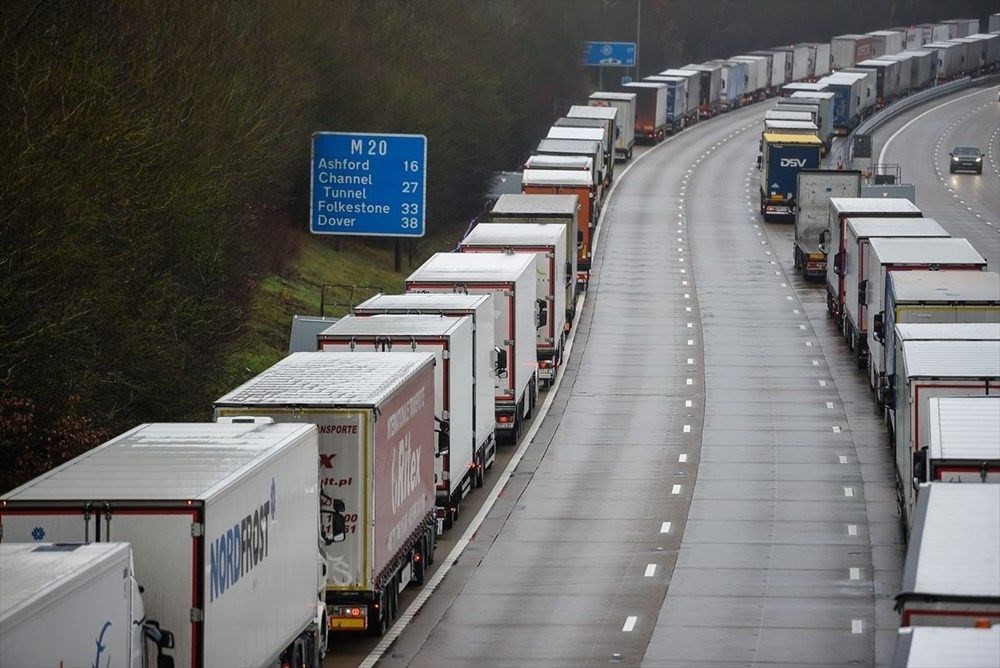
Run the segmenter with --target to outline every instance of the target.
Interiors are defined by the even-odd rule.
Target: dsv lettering
[[[799,158],[780,158],[780,167],[798,167],[803,168],[806,164],[806,160]]]

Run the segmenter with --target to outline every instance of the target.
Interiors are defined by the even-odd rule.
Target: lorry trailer
[[[588,249],[583,246],[584,233],[578,226],[578,214],[579,206],[578,197],[571,195],[527,195],[520,194],[501,196],[488,214],[485,222],[493,223],[544,224],[561,224],[566,228],[567,258],[574,257],[573,263],[576,268],[575,279],[575,290],[578,294],[588,281],[589,271],[581,269],[581,262],[585,260],[588,268],[590,264]],[[567,303],[567,319],[571,324],[576,313],[575,294]]]
[[[686,102],[685,125],[689,125],[697,122],[700,117],[701,102],[703,97],[707,97],[708,93],[703,94],[702,89],[703,81],[701,72],[687,69],[669,69],[658,73],[658,77],[678,77],[686,80]]]
[[[604,121],[608,123],[611,148],[614,152],[615,159],[627,160],[629,157],[634,140],[634,116],[631,125],[631,139],[626,143],[622,122],[618,120],[619,111],[617,107],[609,106],[573,105],[567,113],[567,118],[575,118]]]
[[[643,78],[642,83],[661,84],[666,86],[666,134],[674,134],[682,130],[688,122],[688,98],[687,91],[688,81],[685,77],[672,76],[653,75]]]
[[[967,628],[920,626],[899,628],[898,636],[892,666],[896,668],[931,668],[948,665],[960,665],[966,668],[994,668],[1000,664],[1000,625],[994,625],[987,628]]]
[[[575,256],[566,257],[565,226],[557,224],[498,224],[478,225],[461,242],[459,248],[461,252],[511,253],[533,253],[536,258],[537,298],[540,309],[539,327],[536,331],[536,345],[538,364],[538,377],[541,389],[548,389],[554,381],[558,368],[562,361],[563,347],[570,327],[567,305],[575,296]]]
[[[995,392],[1000,379],[1000,341],[950,340],[910,340],[902,342],[895,365],[896,371],[895,377],[887,379],[887,403],[893,421],[897,478],[900,495],[900,506],[904,513],[908,507],[907,498],[914,477],[913,454],[927,447],[930,439],[929,412],[929,399],[936,397],[969,397],[988,396]]]
[[[667,133],[667,89],[665,84],[641,81],[627,83],[622,86],[622,93],[631,93],[636,95],[635,112],[635,136],[649,143],[656,144],[663,140]]]
[[[1000,524],[996,520],[996,508],[1000,507],[1000,485],[925,483],[919,487],[918,498],[904,567],[901,591],[896,597],[896,609],[901,615],[901,627],[955,627],[974,628],[983,633],[1000,617]],[[967,665],[950,661],[941,665]]]
[[[574,196],[577,200],[576,218],[577,230],[576,241],[577,249],[578,289],[585,289],[591,267],[592,257],[591,241],[599,214],[600,204],[589,181],[577,174],[552,170],[525,170],[522,176],[522,184],[523,196],[545,195],[550,196]],[[560,211],[568,208],[560,205]]]
[[[317,461],[324,506],[342,514],[344,540],[326,545],[324,552],[327,570],[325,601],[329,610],[329,629],[337,631],[384,633],[395,616],[399,592],[411,583],[422,583],[425,565],[431,563],[438,529],[435,517],[435,456],[439,453],[434,434],[434,354],[417,352],[391,354],[314,352],[292,354],[215,402],[216,417],[224,420],[271,419],[275,427],[308,429],[319,442],[310,461],[311,483],[301,482],[302,488],[316,491]],[[321,534],[332,533],[333,514],[325,513]],[[309,524],[315,546],[317,520]],[[275,575],[273,584],[280,587],[284,579]],[[261,665],[247,662],[238,665]]]
[[[131,547],[126,543],[0,543],[0,665],[12,667],[110,665],[125,668],[146,668],[147,649],[152,648],[156,668],[167,668],[174,665],[169,649],[173,647],[173,634],[146,618],[141,588],[135,578]]]
[[[598,142],[600,146],[604,188],[608,188],[613,180],[614,164],[614,147],[613,140],[607,128],[607,122],[599,119],[557,119],[556,124],[549,129],[546,139],[554,139]]]
[[[722,87],[722,69],[721,64],[703,63],[686,65],[679,71],[691,71],[698,72],[700,77],[699,92],[699,114],[701,118],[709,118],[719,113]]]
[[[345,316],[317,337],[320,351],[341,353],[374,352],[393,354],[407,352],[430,352],[435,356],[434,375],[434,412],[439,436],[435,459],[436,515],[441,529],[451,529],[462,500],[470,494],[474,486],[481,487],[486,466],[486,444],[477,442],[474,427],[477,394],[474,382],[475,350],[473,337],[474,329],[471,316],[460,318],[424,314],[410,315]]]
[[[320,666],[326,645],[325,569],[319,547],[320,496],[317,481],[317,429],[313,425],[177,423],[140,425],[0,497],[0,520],[3,542],[29,543],[39,539],[57,543],[126,542],[132,546],[135,580],[142,585],[146,616],[159,621],[174,637],[173,657],[180,667],[261,666],[296,659],[299,665]],[[320,353],[295,353],[287,359]]]
[[[356,306],[353,311],[356,316],[391,315],[434,315],[452,318],[471,317],[473,326],[473,346],[475,353],[473,363],[474,391],[473,431],[475,436],[475,452],[483,452],[485,456],[480,458],[474,483],[477,488],[483,486],[482,467],[488,470],[493,466],[496,456],[494,387],[496,373],[493,298],[492,294],[478,295],[435,293],[406,293],[398,295],[376,295]]]
[[[406,279],[406,292],[459,292],[467,294],[492,294],[494,298],[495,338],[498,371],[495,388],[495,428],[498,436],[512,443],[518,440],[524,420],[530,417],[537,398],[537,366],[536,333],[538,319],[536,258],[533,254],[463,253],[436,253]]]
[[[819,137],[824,142],[825,154],[830,148],[834,134],[833,120],[834,116],[834,93],[826,91],[797,91],[792,93],[790,97],[785,99],[786,104],[810,103],[814,102],[818,106],[819,116]]]
[[[854,66],[858,62],[874,57],[874,51],[873,38],[869,35],[847,34],[833,37],[830,43],[832,63],[832,69],[835,71]]]
[[[877,274],[873,276],[868,272],[879,269],[870,262],[870,242],[877,238],[949,238],[950,234],[932,218],[880,218],[852,217],[847,219],[847,237],[843,259],[843,266],[845,277],[845,317],[843,331],[849,350],[853,351],[860,367],[864,368],[869,360],[869,313],[868,304],[881,304],[884,296],[885,284],[884,276]]]
[[[929,441],[925,449],[915,453],[916,460],[914,467],[915,484],[926,482],[971,483],[1000,483],[1000,395],[982,397],[960,398],[954,397],[930,399]]]
[[[859,198],[862,172],[855,170],[802,169],[797,173],[797,189],[796,216],[794,226],[794,245],[793,250],[795,267],[805,278],[822,279],[827,275],[827,255],[830,246],[828,233],[829,203],[831,198]]]
[[[759,181],[760,211],[765,220],[776,215],[789,216],[794,214],[796,204],[797,174],[802,169],[815,169],[819,167],[822,143],[814,134],[794,134],[765,132],[762,138],[762,151],[758,159]]]
[[[846,277],[844,273],[844,251],[846,243],[846,220],[851,217],[878,217],[882,218],[923,217],[920,209],[910,201],[902,198],[838,198],[829,199],[828,212],[828,225],[826,238],[829,245],[826,280],[828,312],[837,320],[838,329],[842,327],[844,296]]]
[[[624,160],[631,160],[635,139],[636,93],[598,91],[589,96],[588,105],[595,107],[612,107],[617,110],[615,121],[617,126],[616,147],[616,158]]]
[[[884,306],[880,309],[872,308],[869,312],[870,381],[876,389],[883,386],[888,373],[893,372],[892,357],[895,346],[895,330],[897,326],[909,323],[935,324],[972,323],[1000,323],[1000,273],[983,271],[937,271],[916,270],[889,273],[884,284]]]

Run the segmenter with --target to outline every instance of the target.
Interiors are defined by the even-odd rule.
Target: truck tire
[[[425,536],[419,540],[415,548],[418,556],[413,565],[413,573],[412,578],[414,583],[418,585],[424,584],[425,575],[427,563],[427,537]]]
[[[476,460],[476,465],[474,479],[473,483],[475,488],[481,488],[484,486],[485,472],[485,452],[481,450],[477,455]]]

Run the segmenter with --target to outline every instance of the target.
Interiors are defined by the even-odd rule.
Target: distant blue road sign
[[[636,43],[616,42],[584,42],[583,64],[589,66],[616,67],[631,67],[635,65]]]
[[[313,135],[312,146],[310,231],[316,234],[422,237],[425,232],[426,155],[427,139],[422,135],[410,135],[320,132]]]

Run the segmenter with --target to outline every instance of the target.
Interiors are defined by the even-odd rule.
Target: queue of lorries
[[[841,42],[800,44],[669,70],[613,91],[598,91],[557,120],[523,167],[520,194],[504,194],[452,253],[436,253],[406,279],[404,294],[374,296],[322,330],[305,352],[294,353],[215,402],[213,423],[143,424],[0,497],[0,578],[4,582],[0,615],[0,665],[319,666],[335,631],[385,633],[398,612],[399,593],[408,586],[423,584],[439,534],[452,528],[466,499],[484,484],[501,445],[515,443],[561,365],[580,295],[587,290],[597,223],[614,179],[615,162],[631,159],[635,141],[655,142],[703,118],[788,90],[769,122],[801,125],[768,128],[767,134],[811,138],[817,157],[835,128],[835,91],[821,88]],[[961,377],[942,384],[927,369],[960,348],[969,364],[999,359],[1000,332],[998,303],[979,298],[989,286],[947,282],[961,297],[937,293],[947,322],[965,322],[979,312],[976,325],[910,325],[920,284],[903,284],[898,262],[856,210],[828,197],[834,234],[857,260],[831,262],[831,267],[864,266],[858,282],[868,290],[859,305],[837,302],[838,323],[855,307],[869,308],[845,326],[855,342],[888,361],[870,376],[890,408],[900,453],[901,497],[907,517],[927,512],[935,496],[908,480],[997,479],[999,454],[977,460],[970,441],[953,427],[962,415],[996,413],[995,398],[953,399],[942,397],[990,394],[1000,370],[961,365]],[[932,248],[919,267],[928,287],[944,276],[996,281],[966,244],[915,221],[912,226],[951,245]],[[931,37],[949,39],[978,31],[967,23],[946,22],[932,28]],[[871,40],[886,56],[895,37],[871,34]],[[906,619],[924,619],[925,611],[910,610],[901,594]],[[933,641],[912,634],[911,653]],[[910,208],[895,221],[926,220]]]

